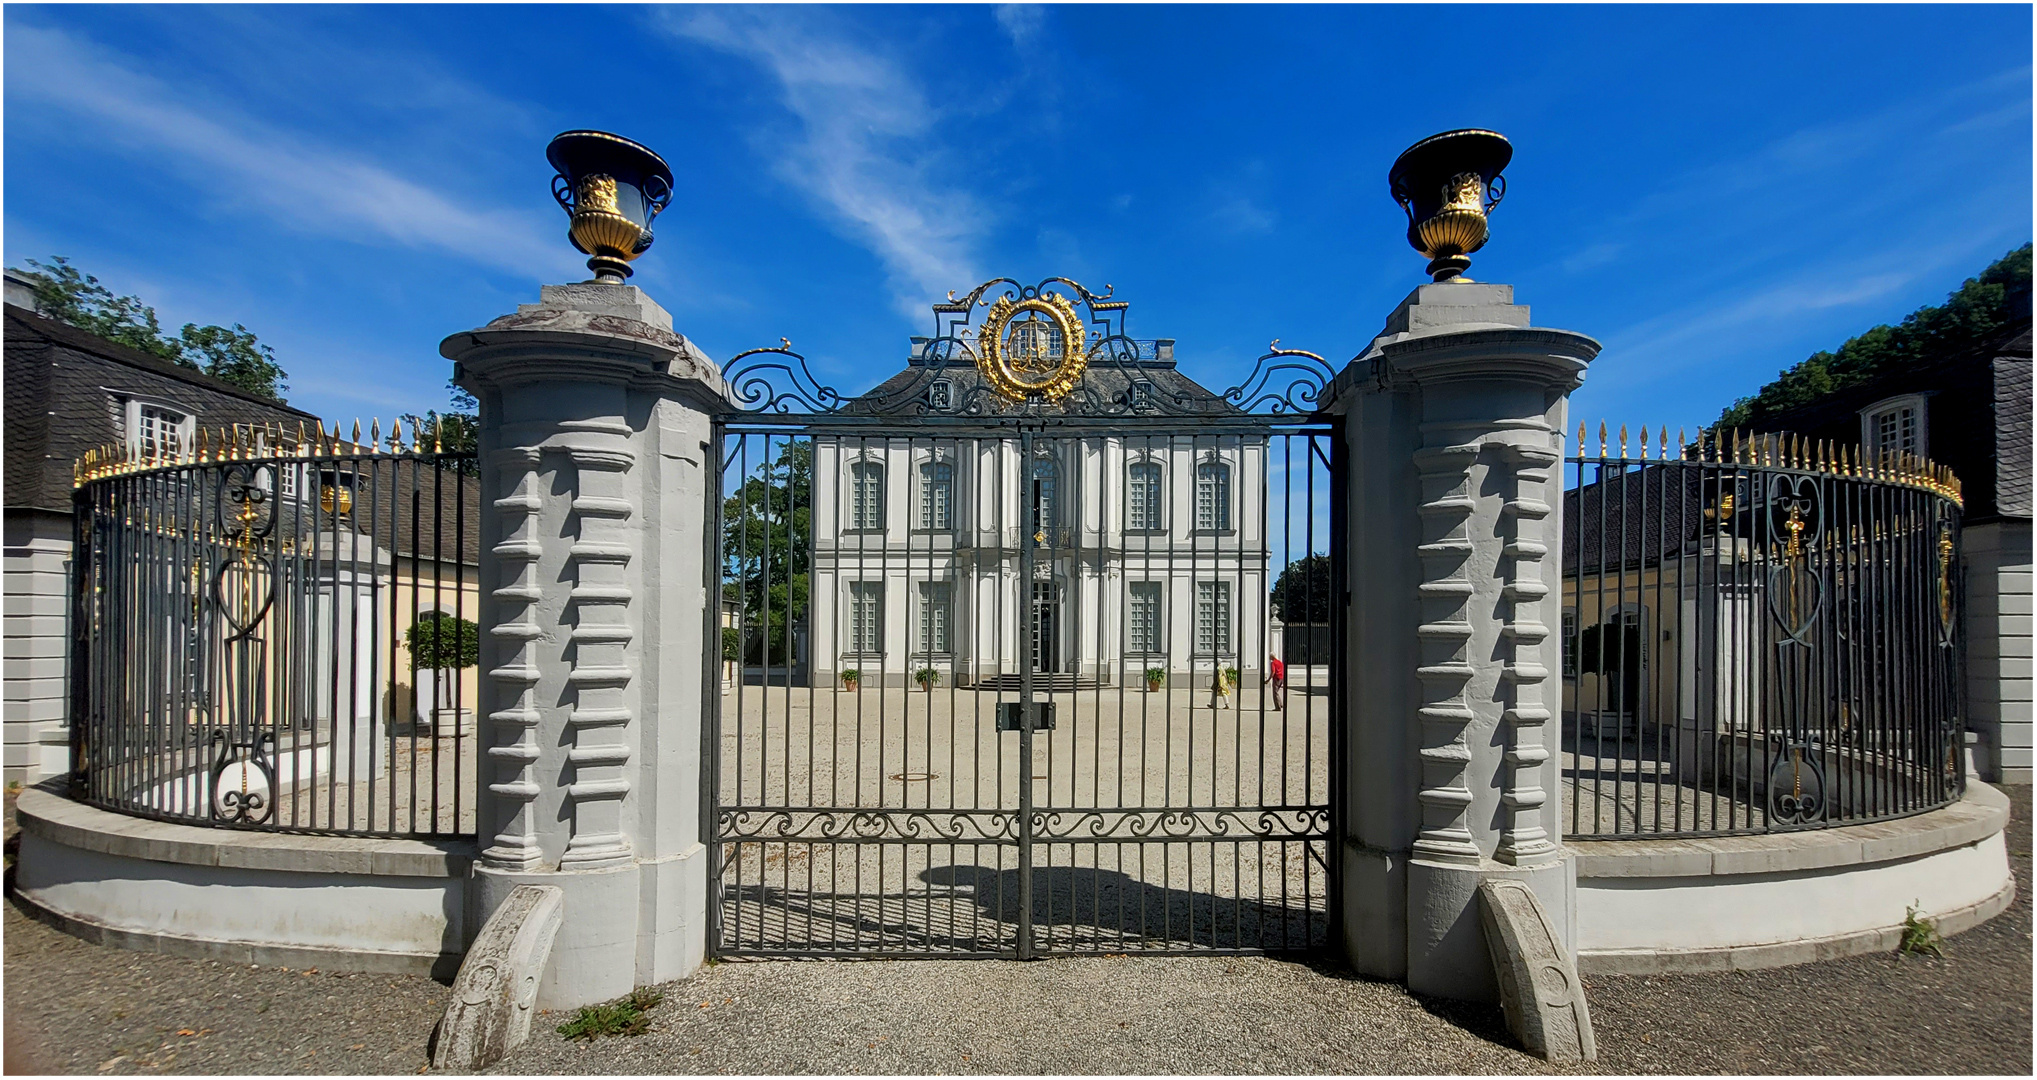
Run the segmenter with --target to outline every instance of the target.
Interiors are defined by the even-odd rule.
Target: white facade
[[[914,673],[932,667],[945,685],[968,686],[1018,676],[1029,644],[1039,651],[1034,671],[1114,684],[1137,684],[1152,667],[1166,669],[1171,685],[1204,685],[1223,668],[1236,667],[1248,686],[1263,671],[1271,643],[1268,632],[1267,441],[1235,436],[1131,436],[1039,438],[1028,462],[1018,438],[816,438],[814,449],[814,570],[810,608],[811,671],[815,685],[832,685],[842,670],[857,670],[866,683],[910,684]],[[1022,581],[1022,544],[1034,546],[1034,576]]]
[[[1998,755],[1994,760],[1977,762],[1983,774],[2008,783],[2030,783],[2032,778],[2032,537],[2030,522],[2010,519],[1967,528],[1963,533],[1964,617],[1968,726],[1981,734],[1981,752]]]
[[[28,785],[66,770],[68,758],[68,711],[69,579],[73,538],[70,518],[26,508],[5,514],[5,778]]]

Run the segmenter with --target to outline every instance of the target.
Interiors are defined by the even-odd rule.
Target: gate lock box
[[[1005,702],[999,704],[997,714],[997,730],[1002,731],[1020,731],[1023,702]],[[1033,707],[1033,730],[1052,730],[1055,726],[1055,710],[1053,702],[1034,702]]]

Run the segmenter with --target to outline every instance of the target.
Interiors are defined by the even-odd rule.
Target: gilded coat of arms
[[[1071,391],[1080,380],[1088,364],[1084,329],[1071,301],[1056,292],[1022,300],[1003,297],[993,303],[977,335],[976,364],[986,380],[1001,395],[1017,402],[1037,397],[1053,403]]]

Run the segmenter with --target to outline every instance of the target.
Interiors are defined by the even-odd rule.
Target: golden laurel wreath
[[[1070,392],[1080,380],[1088,364],[1084,329],[1071,301],[1057,293],[1047,293],[1035,298],[1016,301],[1007,296],[994,301],[978,332],[977,367],[998,394],[1018,402],[1037,396],[1053,403]],[[1012,349],[1006,339],[1011,321],[1031,311],[1044,315],[1061,334],[1062,350],[1058,359],[1036,350],[1022,352]]]

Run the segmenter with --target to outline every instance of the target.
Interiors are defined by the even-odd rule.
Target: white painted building
[[[866,684],[911,685],[917,672],[932,668],[945,685],[1016,685],[1027,647],[1035,651],[1034,672],[1055,677],[1048,684],[1138,685],[1155,668],[1166,670],[1168,684],[1206,686],[1217,672],[1235,666],[1244,685],[1255,683],[1269,654],[1268,442],[1261,436],[1166,434],[1035,438],[1029,457],[1018,434],[946,435],[938,424],[920,426],[920,435],[815,436],[809,666],[815,685],[832,685],[843,670],[857,670]],[[911,399],[950,409],[974,386],[972,371],[929,373],[909,368],[861,399],[867,403],[923,381]],[[1147,373],[1160,393],[1192,396],[1215,414],[1228,406],[1173,369],[1171,341],[1162,341]],[[1033,553],[1032,575],[1024,573],[1024,547]]]

